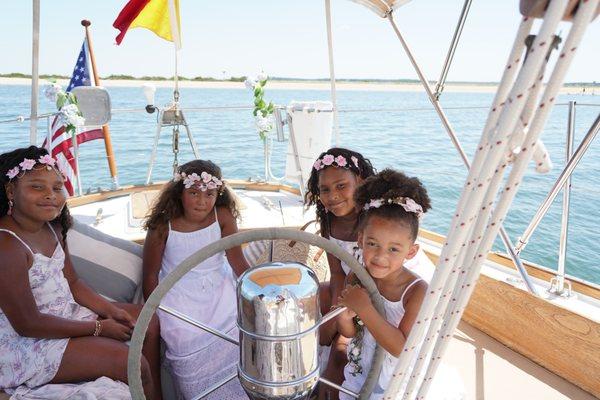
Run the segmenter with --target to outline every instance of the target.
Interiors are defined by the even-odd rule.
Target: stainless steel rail
[[[550,206],[556,197],[558,193],[565,185],[568,179],[594,139],[600,128],[600,112],[591,127],[559,176],[547,196],[538,209],[532,220],[518,241],[515,251],[519,254],[527,244],[531,236],[547,212]]]
[[[458,44],[471,4],[472,0],[465,0],[450,46],[441,72],[440,77],[437,83],[434,96],[438,100],[444,88],[444,85]]]
[[[167,306],[159,305],[158,308],[163,311],[181,320],[212,334],[233,344],[239,345],[239,341],[217,330],[212,328],[173,309]]]
[[[570,283],[567,282],[569,288],[565,293],[565,267],[567,251],[568,237],[569,214],[571,183],[571,176],[569,176],[566,181],[563,191],[563,206],[561,220],[561,231],[559,244],[558,263],[558,273],[551,283],[550,291],[560,295],[564,293],[570,296],[571,292]],[[565,148],[566,148],[565,163],[571,158],[574,139],[574,130],[576,114],[576,102],[572,101],[569,106],[568,121],[567,136]]]

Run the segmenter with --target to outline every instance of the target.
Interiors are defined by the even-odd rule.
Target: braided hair
[[[402,207],[390,202],[394,199],[403,198],[409,198],[421,206],[423,213],[427,212],[431,207],[431,202],[429,197],[425,188],[419,179],[415,177],[409,177],[402,172],[391,169],[384,169],[378,174],[368,178],[365,181],[357,190],[354,197],[356,205],[362,210],[359,219],[359,229],[363,229],[371,216],[378,216],[387,220],[392,220],[397,221],[410,229],[413,240],[417,239],[419,227],[419,221],[418,214],[414,212],[408,212]],[[364,211],[364,206],[371,201],[378,199],[383,200],[381,207],[374,207]]]
[[[316,219],[321,229],[321,234],[325,236],[329,236],[329,224],[327,218],[328,213],[319,198],[319,173],[324,169],[333,167],[335,168],[345,168],[364,180],[365,179],[375,174],[376,172],[370,161],[361,154],[352,150],[334,147],[320,154],[317,160],[322,160],[325,155],[330,155],[336,158],[340,156],[344,157],[347,163],[344,167],[340,167],[335,165],[324,165],[322,169],[312,168],[310,176],[307,183],[307,189],[305,195],[304,204],[307,209],[314,204],[316,208]]]
[[[170,220],[180,217],[184,215],[184,209],[181,199],[184,188],[184,184],[182,180],[177,181],[171,180],[165,184],[157,200],[151,209],[148,216],[143,225],[144,229],[155,229],[166,226]],[[195,173],[200,176],[202,172],[206,172],[222,180],[222,174],[221,169],[216,164],[209,160],[194,160],[180,166],[178,172],[188,175]],[[225,185],[218,187],[219,195],[214,206],[226,206],[231,212],[235,219],[239,219],[240,213],[233,192]]]
[[[25,159],[37,160],[43,156],[48,155],[48,151],[43,148],[35,146],[31,146],[26,148],[19,148],[9,152],[0,155],[0,182],[2,185],[0,192],[0,217],[7,215],[9,207],[6,187],[9,183],[18,184],[19,176],[15,176],[12,180],[7,176],[7,172],[17,166]],[[60,224],[63,241],[66,240],[68,230],[72,225],[72,218],[66,203],[59,216],[52,220],[51,224],[57,223]]]

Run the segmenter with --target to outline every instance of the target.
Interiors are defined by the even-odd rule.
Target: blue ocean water
[[[371,160],[378,169],[393,167],[420,178],[425,184],[432,198],[433,208],[423,221],[423,227],[446,235],[467,171],[423,92],[354,91],[339,91],[338,95],[341,144],[359,151]],[[250,110],[187,112],[186,116],[203,158],[213,159],[223,170],[226,178],[260,177],[263,173],[263,146],[255,130]],[[600,284],[600,237],[597,226],[600,219],[600,144],[596,140],[573,173],[566,272],[571,275]],[[568,110],[566,105],[556,105],[541,137],[549,150],[555,168],[549,173],[542,176],[530,168],[508,215],[505,226],[513,242],[521,235],[555,181],[565,163],[565,146]],[[139,113],[114,113],[110,126],[121,184],[140,184],[144,182],[156,126],[156,114]],[[442,94],[441,103],[467,154],[471,157],[480,135],[493,95],[489,93],[449,93]],[[522,254],[523,258],[550,268],[556,269],[563,195],[559,195]],[[184,107],[246,106],[252,104],[251,92],[241,89],[216,89],[182,88],[181,100]],[[102,140],[84,144],[81,148],[81,171],[84,188],[109,187],[110,181]],[[29,114],[30,86],[4,85],[0,87],[0,120]],[[576,147],[600,111],[598,96],[560,95],[558,104],[577,100],[575,139]],[[0,124],[0,153],[27,144],[29,132],[28,123]],[[293,100],[329,100],[329,92],[325,90],[271,90],[267,87],[266,98],[277,104],[287,104]],[[114,109],[141,108],[146,104],[141,89],[132,87],[108,87]],[[170,131],[163,130],[153,180],[170,178],[172,159]],[[283,175],[286,143],[274,143],[273,173]],[[193,157],[182,130],[179,160],[183,163]],[[158,88],[155,104],[167,104],[172,96],[168,88]],[[40,95],[40,112],[53,112],[53,104]],[[41,141],[46,130],[46,122],[39,123]],[[452,107],[480,107],[466,110]]]

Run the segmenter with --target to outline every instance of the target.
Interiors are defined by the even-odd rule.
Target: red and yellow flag
[[[120,44],[128,30],[139,27],[148,29],[160,37],[168,41],[172,41],[179,50],[181,46],[179,0],[130,0],[120,13],[112,25],[121,32],[116,38],[116,43]],[[172,14],[176,17],[171,18]]]

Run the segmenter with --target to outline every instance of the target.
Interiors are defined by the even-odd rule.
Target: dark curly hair
[[[422,207],[423,212],[427,212],[431,207],[431,202],[429,197],[425,188],[419,179],[415,177],[409,177],[403,173],[392,169],[384,169],[379,173],[367,179],[357,190],[355,194],[354,199],[357,205],[362,210],[359,219],[359,229],[363,229],[368,220],[371,216],[378,216],[388,220],[392,219],[404,224],[410,228],[413,240],[417,239],[419,227],[419,219],[416,213],[404,211],[404,208],[395,204],[386,204],[385,201],[399,197],[407,197],[412,199]],[[378,208],[371,208],[365,211],[363,209],[364,205],[375,199],[383,199],[385,204]]]
[[[175,218],[181,217],[184,213],[183,205],[181,199],[184,186],[183,181],[169,181],[164,186],[157,200],[152,207],[148,216],[143,225],[144,229],[155,229],[166,226],[169,221]],[[177,172],[189,175],[195,173],[199,175],[204,171],[222,180],[222,171],[216,164],[209,160],[194,160],[180,166]],[[215,206],[225,206],[229,208],[234,218],[239,219],[240,215],[233,192],[225,185],[219,187],[219,194],[216,201]]]
[[[324,169],[332,167],[332,166],[324,166],[322,170],[311,169],[311,173],[307,183],[307,188],[304,199],[304,204],[307,209],[314,204],[316,207],[316,216],[317,222],[320,226],[322,235],[329,236],[329,223],[322,223],[327,221],[327,213],[324,206],[319,199],[319,173]],[[327,153],[335,157],[342,156],[347,160],[348,164],[344,168],[349,170],[359,177],[363,179],[373,176],[376,172],[369,159],[365,158],[362,154],[345,148],[339,148],[335,147],[327,150],[319,155],[318,160],[322,159]],[[351,160],[354,156],[356,158],[358,166]],[[340,167],[333,166],[335,168]]]
[[[2,190],[0,190],[0,217],[5,216],[9,208],[6,187],[9,183],[18,184],[19,178],[18,176],[10,180],[6,174],[11,169],[18,166],[25,158],[36,160],[43,156],[48,155],[48,151],[43,148],[35,146],[31,146],[26,148],[19,148],[12,151],[0,155],[0,182],[2,185]],[[64,241],[66,239],[68,231],[72,225],[72,218],[66,203],[59,216],[50,222],[53,224],[58,223],[61,227],[61,233]]]

